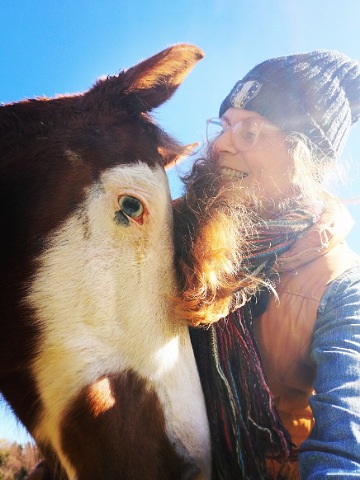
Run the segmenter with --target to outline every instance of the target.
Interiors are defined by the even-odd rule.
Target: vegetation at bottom
[[[29,442],[24,445],[9,442],[9,441],[0,439],[0,480],[25,480],[31,471],[41,459],[40,452],[34,443]]]

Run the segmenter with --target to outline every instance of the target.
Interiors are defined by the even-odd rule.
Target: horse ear
[[[198,61],[204,57],[203,52],[197,47],[187,44],[179,44],[168,48],[130,68],[116,76],[108,77],[104,80],[100,80],[89,93],[96,93],[104,98],[115,106],[124,106],[129,113],[137,113],[150,111],[163,103],[169,99]]]
[[[178,165],[189,156],[192,151],[201,144],[197,142],[183,146],[181,152],[170,152],[168,153],[159,147],[158,149],[159,153],[163,156],[164,162],[164,167],[166,171],[170,170],[174,167]]]

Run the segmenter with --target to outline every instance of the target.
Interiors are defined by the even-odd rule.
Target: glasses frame
[[[219,117],[213,117],[206,120],[206,139],[208,143],[213,143],[229,130],[231,135],[231,141],[238,151],[245,151],[250,149],[254,147],[258,142],[261,132],[263,128],[275,131],[281,131],[278,127],[265,122],[259,122],[255,120],[250,118],[248,119],[240,120],[233,125],[228,124],[225,120]],[[248,146],[244,146],[241,141],[235,134],[235,130],[239,128],[245,122],[250,123],[256,126],[257,131],[254,140]],[[209,126],[211,124],[220,126],[222,130],[217,137],[211,137],[209,133]]]

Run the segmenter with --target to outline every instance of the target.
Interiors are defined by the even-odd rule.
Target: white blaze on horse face
[[[39,260],[40,266],[34,278],[27,301],[34,309],[43,332],[39,344],[41,349],[33,364],[33,372],[44,407],[42,419],[34,433],[35,440],[52,444],[70,478],[76,477],[76,471],[62,451],[60,437],[61,420],[63,413],[82,388],[94,383],[96,392],[107,391],[107,397],[101,408],[105,408],[115,401],[105,384],[96,383],[99,378],[131,369],[152,384],[162,403],[168,436],[176,445],[178,441],[198,463],[207,479],[209,475],[210,461],[209,431],[202,392],[187,328],[178,324],[170,315],[169,294],[174,294],[172,224],[171,200],[166,176],[162,169],[150,169],[146,164],[116,166],[102,174],[98,182],[89,187],[84,202],[49,238],[48,247]],[[144,210],[141,222],[127,220],[121,213],[116,222],[116,212],[120,211],[119,200],[123,195],[132,196],[142,203]]]

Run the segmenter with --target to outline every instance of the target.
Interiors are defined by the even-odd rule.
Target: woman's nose
[[[238,153],[238,152],[232,140],[231,129],[229,128],[226,130],[215,140],[214,145],[214,149],[216,153],[226,152],[229,153],[234,154]]]

